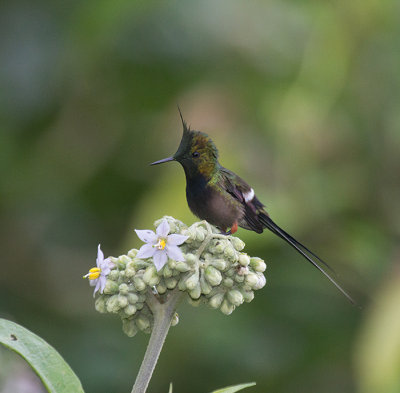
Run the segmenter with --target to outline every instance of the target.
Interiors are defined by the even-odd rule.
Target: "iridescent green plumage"
[[[221,166],[218,160],[218,150],[209,136],[203,132],[190,130],[181,114],[183,129],[182,140],[174,156],[153,163],[153,165],[169,161],[178,161],[184,169],[186,177],[186,196],[189,207],[194,214],[216,226],[225,234],[230,227],[229,233],[233,233],[240,227],[260,233],[266,228],[284,240],[294,248],[305,258],[317,268],[354,304],[354,300],[319,264],[330,267],[316,255],[277,225],[269,216],[263,204],[259,201],[251,187],[241,178],[231,171]]]

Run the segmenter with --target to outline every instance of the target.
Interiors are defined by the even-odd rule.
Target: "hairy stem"
[[[147,303],[153,314],[154,318],[154,324],[146,352],[138,374],[134,385],[132,389],[131,393],[145,393],[156,365],[158,359],[163,345],[170,327],[172,319],[176,310],[179,301],[185,293],[180,291],[177,288],[171,292],[164,303],[160,303],[158,299],[153,294],[149,293]]]

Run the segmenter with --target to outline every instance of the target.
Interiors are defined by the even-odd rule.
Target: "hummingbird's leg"
[[[236,231],[237,233],[238,227],[238,223],[235,221],[232,226],[230,230],[229,231],[225,231],[223,230],[222,229],[221,234],[226,235],[231,235],[235,233]]]

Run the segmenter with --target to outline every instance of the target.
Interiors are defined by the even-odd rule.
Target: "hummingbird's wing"
[[[254,193],[254,190],[240,177],[231,171],[225,168],[221,168],[220,172],[223,179],[223,187],[227,192],[241,203],[243,207],[244,215],[239,225],[247,229],[249,229],[259,233],[263,232],[263,226],[258,217],[259,213],[263,210],[264,205],[258,200]]]

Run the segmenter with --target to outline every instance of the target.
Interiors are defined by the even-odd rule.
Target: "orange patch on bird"
[[[238,223],[235,221],[231,228],[230,232],[232,233],[230,234],[235,234],[233,233],[237,232],[238,228]]]

